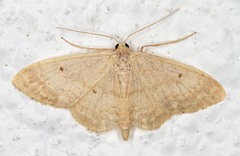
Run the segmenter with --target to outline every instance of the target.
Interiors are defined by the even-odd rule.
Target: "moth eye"
[[[129,46],[126,42],[125,45],[125,46],[129,48]]]
[[[119,44],[118,43],[115,47],[115,50],[118,48]]]

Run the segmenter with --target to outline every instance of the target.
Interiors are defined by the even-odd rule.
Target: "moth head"
[[[115,50],[116,50],[120,48],[125,48],[129,49],[129,45],[126,43],[118,43],[117,45],[116,43]]]

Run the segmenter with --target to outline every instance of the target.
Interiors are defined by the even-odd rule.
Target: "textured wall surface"
[[[240,3],[236,0],[200,0],[196,1],[182,0],[164,0],[160,2],[156,0],[125,0],[121,1],[101,0],[78,0],[45,0],[41,1],[35,0],[1,0],[0,5],[0,139],[0,156],[77,156],[84,155],[118,156],[129,155],[133,156],[146,155],[192,156],[212,155],[224,156],[228,155],[237,156],[240,152],[240,36]],[[181,42],[160,47],[146,48],[145,52],[172,59],[192,66],[209,74],[222,84],[228,94],[225,100],[204,110],[191,114],[178,115],[163,124],[158,130],[146,131],[133,127],[128,142],[123,141],[120,132],[117,128],[105,133],[99,134],[92,133],[74,120],[68,110],[62,109],[56,109],[49,106],[45,106],[31,99],[14,87],[11,82],[12,77],[21,69],[32,63],[54,57],[80,53],[91,52],[73,47],[61,40],[61,36],[78,45],[99,48],[115,48],[115,40],[56,29],[57,26],[110,35],[122,41],[131,33],[160,19],[177,8],[181,8],[178,12],[162,22],[131,37],[128,41],[131,50],[138,51],[141,45],[171,41],[185,36],[195,31],[198,33],[186,40]]]

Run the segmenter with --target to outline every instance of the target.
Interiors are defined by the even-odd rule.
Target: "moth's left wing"
[[[16,87],[27,95],[36,100],[41,102],[41,103],[50,105],[54,107],[63,107],[67,108],[76,102],[98,82],[112,66],[112,58],[113,52],[102,51],[98,52],[82,54],[66,56],[49,59],[35,63],[23,69],[17,74],[14,77],[12,81]]]

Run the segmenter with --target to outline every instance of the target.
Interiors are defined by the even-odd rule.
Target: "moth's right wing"
[[[128,101],[132,106],[132,124],[143,129],[155,129],[176,114],[187,113],[192,113],[205,108],[223,100],[226,96],[224,88],[214,79],[207,74],[194,68],[172,60],[141,52],[133,52],[133,67],[131,79],[129,86],[129,92]]]
[[[94,86],[105,74],[108,71],[112,68],[113,60],[112,56],[115,53],[112,52],[102,51],[98,52],[82,54],[58,57],[42,61],[35,63],[23,69],[17,74],[14,77],[12,81],[16,87],[27,95],[36,100],[41,102],[41,103],[50,105],[54,107],[63,107],[68,108],[76,102]]]

